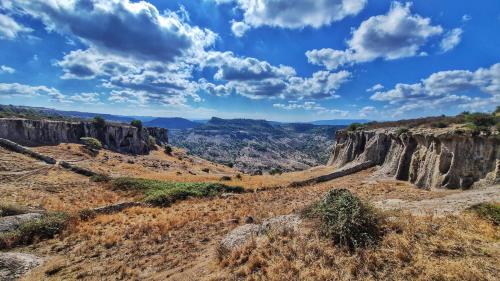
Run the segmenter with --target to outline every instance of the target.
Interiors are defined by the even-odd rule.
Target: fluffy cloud
[[[322,65],[331,70],[343,65],[372,61],[378,58],[389,60],[415,56],[421,53],[421,49],[428,41],[430,37],[441,34],[444,30],[439,26],[432,26],[430,18],[425,18],[417,14],[412,14],[410,9],[411,5],[410,2],[404,5],[398,2],[394,2],[391,7],[388,13],[384,15],[373,16],[363,22],[353,33],[351,38],[348,42],[349,49],[343,50],[338,50],[328,49],[314,50],[306,52],[309,62],[318,65]]]
[[[453,49],[461,42],[461,38],[463,31],[461,28],[456,28],[452,30],[446,33],[446,34],[443,38],[440,43],[440,47],[442,51],[443,52],[447,52]]]
[[[0,74],[4,73],[8,74],[12,74],[16,72],[17,71],[13,68],[3,65],[1,65],[0,68]]]
[[[32,32],[32,29],[25,27],[22,25],[16,22],[15,20],[8,16],[3,14],[0,14],[0,39],[4,39],[11,40],[15,39],[21,33],[28,33]]]
[[[57,89],[44,86],[33,86],[16,83],[9,84],[7,83],[0,83],[0,96],[18,96],[27,97],[44,96],[48,96],[52,98],[56,98],[57,99],[62,97],[62,95]]]
[[[231,27],[231,29],[233,33],[236,37],[242,37],[251,27],[247,24],[243,22],[233,21]]]
[[[211,67],[217,69],[213,79],[221,82],[225,82],[225,91],[231,92],[230,89],[241,95],[254,99],[269,98],[283,98],[287,97],[306,98],[337,98],[336,92],[342,84],[348,81],[351,75],[350,72],[344,71],[333,73],[326,71],[320,71],[315,73],[309,78],[297,77],[294,69],[287,66],[274,66],[265,61],[261,61],[253,58],[244,58],[238,57],[230,52],[209,52],[202,67]]]
[[[331,114],[339,116],[344,117],[348,116],[349,112],[347,111],[335,109],[328,109],[314,101],[306,101],[302,103],[301,103],[297,101],[290,101],[286,104],[280,103],[273,104],[273,107],[276,108],[284,110],[299,110],[314,111],[319,114]]]
[[[49,1],[41,0],[5,0],[5,6],[18,13],[26,14],[41,20],[47,29],[65,35],[75,36],[88,45],[103,52],[109,52],[126,56],[131,56],[141,59],[165,61],[174,61],[176,57],[198,54],[205,47],[214,43],[215,34],[208,30],[203,30],[197,27],[193,27],[185,23],[173,12],[160,13],[155,6],[145,1],[133,2],[126,0],[56,0]]]
[[[461,70],[443,71],[435,73],[415,84],[397,84],[393,90],[375,92],[371,97],[372,100],[385,102],[398,107],[397,114],[402,114],[408,111],[425,108],[430,109],[449,107],[455,105],[464,108],[469,108],[474,110],[487,109],[497,104],[500,99],[500,62],[488,68],[481,68],[475,71]],[[489,97],[480,97],[468,95],[469,94],[478,91],[491,96]]]
[[[378,112],[376,108],[372,106],[366,106],[359,110],[359,116],[362,117],[366,118],[367,117],[372,116],[376,114],[378,114]]]
[[[223,3],[236,2],[239,9],[243,11],[243,22],[248,27],[255,27],[266,26],[295,29],[299,29],[308,26],[316,28],[341,20],[348,16],[357,15],[365,6],[367,0],[236,0],[232,1],[224,0],[216,0],[217,3]],[[243,32],[238,34],[245,34]]]
[[[373,92],[378,91],[385,88],[384,87],[382,84],[377,84],[368,89],[365,90],[368,92]]]

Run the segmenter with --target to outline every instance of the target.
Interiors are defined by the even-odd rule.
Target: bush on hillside
[[[346,189],[331,189],[323,199],[306,210],[305,213],[306,217],[319,218],[321,222],[320,230],[322,234],[332,239],[337,245],[347,247],[352,250],[359,247],[364,247],[376,244],[382,236],[381,223],[381,219],[375,210]]]
[[[166,146],[164,152],[166,153],[164,154],[171,155],[172,155],[173,150],[171,146]]]
[[[402,134],[406,134],[410,131],[409,130],[408,128],[398,128],[396,131],[396,135],[399,136],[404,135]]]
[[[4,203],[0,203],[0,217],[9,216],[13,216],[23,214],[28,212],[28,210],[26,208],[19,206],[11,204]]]
[[[102,143],[98,140],[94,138],[88,137],[84,137],[79,140],[86,146],[84,147],[86,147],[90,149],[97,150],[103,149],[102,148]]]
[[[70,217],[64,213],[47,213],[40,218],[21,224],[17,230],[10,232],[0,234],[0,249],[10,248],[19,245],[28,245],[44,239],[50,239],[64,230],[68,226]]]
[[[141,120],[134,120],[130,122],[131,126],[138,128],[140,132],[143,128],[143,125]]]
[[[242,193],[244,189],[238,186],[230,186],[218,183],[192,183],[170,182],[155,180],[132,178],[118,178],[113,180],[113,187],[116,189],[128,191],[134,190],[143,192],[144,196],[144,201],[155,206],[168,206],[177,201],[186,199],[189,197],[206,197],[215,196],[224,193]]]
[[[105,119],[100,116],[95,116],[92,121],[92,122],[95,126],[98,129],[102,129],[106,126],[106,122]]]
[[[491,221],[492,223],[496,225],[500,225],[500,203],[483,203],[472,206],[468,209],[476,213],[481,217],[484,219]]]
[[[349,125],[348,130],[349,131],[355,131],[359,129],[362,129],[364,127],[363,124],[359,123],[353,123]]]

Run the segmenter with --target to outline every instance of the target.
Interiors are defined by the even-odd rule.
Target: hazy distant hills
[[[301,123],[283,124],[273,124],[265,120],[231,119],[213,118],[206,123],[190,129],[174,130],[169,131],[171,145],[187,149],[189,153],[218,163],[229,165],[247,173],[264,172],[275,170],[288,171],[304,169],[326,163],[335,140],[335,131],[345,126],[330,126]]]
[[[150,127],[159,127],[169,129],[188,129],[196,127],[203,124],[199,122],[195,122],[187,119],[175,117],[173,118],[156,118],[150,121],[146,122],[144,122],[144,125]]]

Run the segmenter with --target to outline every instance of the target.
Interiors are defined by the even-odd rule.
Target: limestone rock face
[[[122,124],[107,123],[103,128],[98,128],[93,122],[70,122],[62,121],[4,118],[0,120],[0,138],[4,138],[26,146],[55,145],[62,143],[80,143],[80,138],[85,137],[91,137],[100,140],[102,144],[109,149],[124,153],[141,154],[147,154],[150,150],[148,143],[149,135],[155,137],[156,142],[160,145],[168,143],[167,133],[166,129],[154,128],[149,128],[141,130],[135,127]]]
[[[469,136],[461,134],[456,134],[450,130],[414,129],[399,135],[396,128],[349,132],[345,131],[338,131],[336,137],[337,143],[328,164],[340,168],[349,163],[360,163],[371,161],[379,166],[379,173],[401,180],[409,181],[422,188],[469,188],[479,181],[491,183],[497,183],[500,179],[500,151],[498,147],[500,140],[499,136]]]

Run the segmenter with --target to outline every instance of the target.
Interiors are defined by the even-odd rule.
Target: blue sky
[[[459,1],[453,0],[404,2],[376,0],[202,0],[180,1],[86,0],[0,0],[0,103],[50,107],[60,109],[129,115],[174,116],[197,119],[215,116],[227,118],[259,118],[281,121],[308,121],[322,119],[358,118],[380,120],[458,113],[464,111],[488,111],[500,104],[500,0]]]

